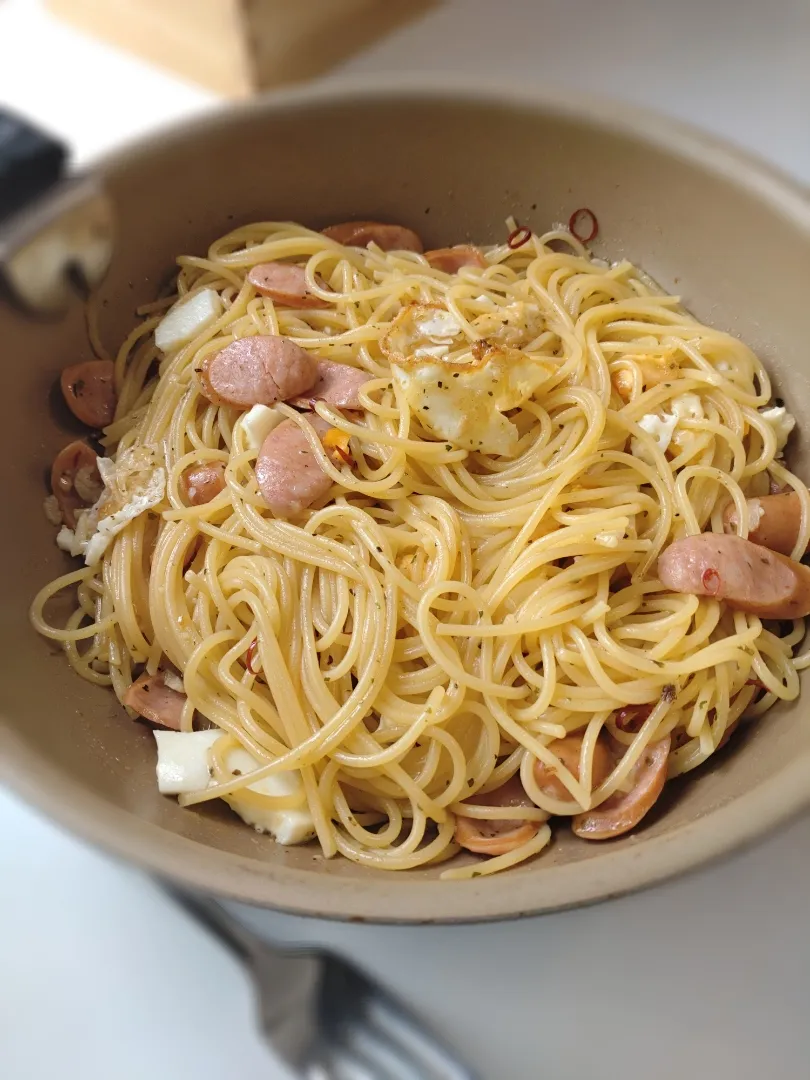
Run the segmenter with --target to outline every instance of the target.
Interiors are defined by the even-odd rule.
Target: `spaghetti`
[[[575,818],[582,836],[643,815],[665,780],[700,766],[724,743],[742,716],[759,717],[777,700],[797,697],[803,618],[781,626],[713,598],[668,590],[656,575],[657,558],[674,539],[724,529],[723,510],[732,504],[743,536],[749,528],[747,500],[779,485],[801,501],[798,553],[810,537],[810,500],[780,456],[785,411],[772,408],[769,377],[757,357],[737,339],[699,323],[632,264],[598,261],[563,227],[516,245],[513,221],[509,241],[462,258],[458,270],[417,251],[351,247],[295,224],[259,223],[237,229],[213,244],[205,257],[180,257],[176,294],[149,306],[114,358],[115,416],[103,431],[105,491],[136,511],[105,536],[98,559],[47,584],[31,606],[35,629],[60,643],[76,673],[126,698],[139,675],[162,676],[161,692],[180,694],[179,736],[213,728],[205,747],[208,783],[178,795],[185,806],[223,797],[251,824],[290,837],[271,823],[297,813],[326,856],[341,855],[367,866],[396,870],[441,863],[465,847],[491,857],[454,864],[444,876],[461,878],[499,871],[534,856],[550,842],[549,819]],[[266,443],[255,445],[245,409],[212,402],[203,392],[199,370],[225,347],[250,336],[283,336],[312,356],[365,372],[357,410],[316,400],[271,406],[295,433],[329,489],[287,521],[269,510],[253,468]],[[307,305],[272,300],[247,279],[250,269],[278,262],[304,268]],[[211,307],[191,341],[158,349],[166,314],[192,305]],[[216,494],[201,505],[188,502],[187,469],[217,467]],[[51,625],[45,611],[52,596],[75,589],[78,604],[64,626]],[[109,522],[109,506],[85,511],[87,531]],[[441,389],[451,403],[441,416],[429,412]],[[154,498],[143,495],[158,473],[164,481]]]

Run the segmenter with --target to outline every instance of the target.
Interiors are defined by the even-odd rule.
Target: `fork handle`
[[[215,899],[185,892],[165,883],[165,889],[178,904],[215,935],[241,961],[251,969],[257,985],[263,1027],[274,1049],[298,1076],[310,1080],[458,1080],[477,1080],[477,1076],[439,1043],[425,1050],[424,1030],[420,1021],[400,1002],[396,1001],[376,983],[370,999],[368,979],[349,962],[318,950],[294,951],[275,947],[228,913]],[[378,1063],[358,1069],[356,1064],[342,1064],[335,1053],[320,1055],[312,1034],[324,1036],[324,1028],[333,1028],[331,1039],[335,1041],[339,1026],[328,1004],[353,1002],[359,1014],[365,1012],[365,1025],[375,1029],[377,1041],[388,1039],[406,1055],[392,1070]]]
[[[216,936],[240,961],[247,963],[256,960],[259,954],[266,946],[260,937],[242,925],[240,921],[228,914],[217,901],[200,894],[184,891],[164,882],[164,889],[172,898],[178,904]]]
[[[317,1027],[317,1018],[311,1015],[313,999],[312,987],[321,978],[322,962],[314,953],[307,955],[274,947],[227,912],[216,899],[182,890],[164,882],[165,891],[188,913],[213,934],[241,962],[251,971],[256,987],[263,1029],[269,1034],[271,1044],[277,1053],[301,1075],[308,1075],[308,1057],[311,1030]],[[332,1080],[332,1073],[323,1068],[317,1080]]]

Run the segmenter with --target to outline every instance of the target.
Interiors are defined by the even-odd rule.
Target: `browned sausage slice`
[[[153,676],[143,674],[129,687],[123,698],[123,704],[152,722],[164,728],[179,731],[183,708],[187,699],[185,694],[166,686],[164,672],[159,672]]]
[[[738,726],[740,721],[740,717],[738,717],[728,725],[716,747],[717,751],[723,749],[731,737]],[[756,698],[756,693],[753,700]]]
[[[403,250],[422,253],[423,245],[419,236],[413,231],[403,226],[370,221],[351,221],[330,226],[322,230],[324,235],[345,246],[366,247],[374,241],[383,251]]]
[[[474,818],[456,815],[455,841],[462,847],[475,853],[493,856],[505,854],[532,839],[540,829],[540,823],[535,821]],[[517,774],[501,787],[487,794],[475,796],[474,801],[480,805],[516,807],[534,805],[525,793]]]
[[[617,728],[621,731],[637,734],[650,715],[654,707],[654,702],[636,705],[628,705],[617,710],[614,719]]]
[[[667,777],[667,765],[671,744],[670,736],[646,747],[634,769],[632,789],[625,794],[614,794],[597,808],[575,816],[572,821],[572,830],[576,835],[589,840],[605,840],[622,835],[636,826],[658,799]]]
[[[449,274],[457,273],[461,268],[469,266],[483,268],[487,266],[487,262],[479,248],[466,244],[461,244],[455,246],[432,250],[425,253],[425,258],[433,268]]]
[[[287,419],[273,429],[264,441],[257,457],[255,472],[259,488],[267,504],[276,517],[286,518],[298,515],[328,491],[332,484],[331,478],[323,472],[303,433],[293,420]],[[314,414],[309,420],[321,440],[331,425]]]
[[[73,414],[83,423],[92,428],[102,428],[110,424],[114,418],[117,399],[114,384],[114,365],[112,361],[94,360],[71,365],[62,371],[60,380],[62,392],[66,403]]]
[[[317,365],[315,359],[293,342],[284,337],[267,335],[247,337],[233,342],[221,351],[206,358],[199,373],[203,394],[215,405],[225,404],[245,408],[260,404],[268,406],[299,394],[313,386],[317,376]]]
[[[672,591],[716,598],[724,601],[734,608],[770,619],[793,619],[810,615],[810,568],[769,549],[731,534],[704,533],[676,541],[663,551],[658,560],[658,574],[662,583]]]
[[[799,496],[795,491],[748,499],[749,529],[748,539],[755,543],[789,556],[795,545],[801,523],[801,504]],[[738,523],[738,516],[733,503],[726,508],[724,515],[724,525],[730,531],[736,530]]]
[[[224,472],[225,468],[223,462],[209,462],[190,466],[180,475],[180,490],[187,505],[202,505],[208,503],[224,490],[225,486]]]
[[[322,309],[330,307],[329,303],[309,291],[304,268],[297,265],[278,262],[255,265],[247,275],[248,280],[261,295],[268,297],[276,303],[296,309]],[[317,276],[318,286],[326,288],[326,284]]]
[[[53,463],[51,473],[51,490],[59,506],[65,524],[71,529],[75,527],[77,512],[91,505],[99,498],[103,487],[97,466],[97,455],[87,443],[77,440],[64,447],[57,455]]]
[[[191,539],[183,559],[183,565],[182,563],[183,572],[187,571],[193,562],[202,544],[202,536],[198,534]]]
[[[370,378],[368,373],[349,365],[320,359],[317,363],[318,374],[314,386],[304,394],[292,399],[291,404],[304,408],[312,408],[316,401],[322,401],[335,407],[351,410],[363,410],[359,397],[359,390]]]
[[[571,734],[562,739],[552,740],[548,745],[548,749],[557,755],[565,767],[578,779],[580,757],[583,738],[582,734]],[[548,766],[538,759],[534,766],[534,776],[540,790],[554,798],[571,800],[572,796],[557,776],[553,767]],[[592,769],[591,785],[594,790],[605,780],[612,770],[613,762],[611,753],[603,740],[598,737],[594,750]]]

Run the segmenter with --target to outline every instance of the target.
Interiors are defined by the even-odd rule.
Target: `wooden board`
[[[439,0],[46,0],[50,11],[88,32],[226,96],[243,97],[257,91],[322,74],[373,41],[433,6]]]

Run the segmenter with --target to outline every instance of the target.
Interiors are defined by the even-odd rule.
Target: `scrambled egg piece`
[[[675,356],[639,356],[632,361],[639,373],[641,388],[643,390],[667,381],[673,381],[678,378],[680,371],[679,363]],[[626,402],[631,399],[634,383],[634,375],[632,367],[626,364],[615,369],[612,374],[611,381],[620,398]]]
[[[594,537],[595,542],[601,546],[608,548],[616,548],[625,537],[631,520],[626,516],[618,519],[614,528],[602,531],[596,533]]]
[[[638,422],[639,427],[652,436],[664,454],[669,448],[671,443],[682,446],[689,433],[685,430],[678,430],[679,423],[685,419],[701,419],[705,416],[699,395],[692,393],[686,393],[672,399],[670,404],[672,411],[668,412],[644,414]],[[643,460],[648,460],[645,447],[638,438],[632,438],[631,443],[631,454]]]
[[[382,339],[381,346],[384,353],[392,363],[421,357],[442,358],[453,352],[469,348],[469,344],[460,324],[454,315],[438,304],[414,304],[407,305],[394,319],[388,332]]]
[[[117,461],[107,458],[99,458],[97,462],[98,470],[104,485],[104,490],[96,503],[79,514],[75,531],[63,527],[57,536],[57,545],[74,556],[83,556],[87,565],[96,565],[115,536],[140,514],[159,505],[165,497],[166,475],[164,468],[155,466],[153,452],[142,446],[123,451]]]
[[[188,343],[217,319],[223,311],[222,300],[215,289],[205,288],[187,298],[183,298],[174,305],[155,328],[154,337],[156,346],[165,353]]]
[[[234,426],[234,432],[238,427],[242,433],[244,446],[248,449],[259,451],[265,439],[285,418],[284,414],[274,407],[257,404],[241,415]]]
[[[300,771],[292,770],[274,774],[244,788],[223,796],[223,800],[249,825],[253,826],[258,832],[270,833],[278,843],[286,846],[305,843],[315,835],[314,821],[306,803]],[[233,772],[248,775],[260,767],[261,763],[245,750],[239,748],[229,751],[224,764]],[[298,796],[301,804],[298,808],[275,809],[268,797]]]
[[[796,418],[788,412],[784,406],[773,405],[759,410],[761,416],[772,428],[776,437],[777,453],[783,451],[790,435],[796,424]]]
[[[518,430],[503,413],[522,405],[547,378],[554,367],[547,361],[536,359],[516,349],[498,346],[486,341],[468,342],[454,316],[439,306],[414,304],[401,311],[381,345],[391,362],[393,378],[422,426],[438,438],[464,449],[508,456],[517,452]]]
[[[496,308],[492,313],[487,312],[475,318],[472,323],[478,333],[491,342],[510,347],[519,348],[538,337],[544,328],[544,321],[538,305],[515,300],[512,304]]]

